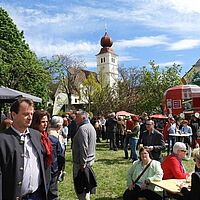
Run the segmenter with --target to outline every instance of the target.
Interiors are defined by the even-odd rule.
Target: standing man
[[[1,133],[0,134],[0,199],[5,200],[37,200],[47,200],[46,190],[47,192],[46,184],[43,153],[44,151],[41,144],[41,136],[39,132],[30,128],[27,128],[31,125],[34,109],[34,104],[32,100],[25,98],[20,98],[12,104],[11,108],[11,112],[13,120],[11,127]]]
[[[61,130],[63,123],[63,118],[59,116],[53,116],[50,123],[49,136],[50,142],[51,140],[52,150],[52,159],[51,172],[51,176],[50,187],[48,193],[48,200],[57,200],[59,199],[58,188],[58,178],[61,171],[65,163],[65,154],[64,149],[62,149],[61,143],[63,139],[62,135],[59,134],[60,129]]]
[[[68,127],[68,131],[69,135],[71,138],[71,147],[72,149],[73,141],[74,137],[77,131],[77,130],[76,115],[74,114],[71,115],[71,120]]]
[[[116,143],[116,139],[117,125],[117,121],[115,117],[115,113],[113,113],[115,112],[111,113],[107,121],[106,122],[105,127],[106,125],[106,131],[108,135],[108,137],[110,140],[110,150],[112,150],[117,151],[118,149]]]
[[[83,111],[81,111],[77,113],[76,120],[78,127],[77,133],[76,133],[74,137],[72,149],[73,167],[73,175],[74,181],[78,174],[80,172],[85,172],[87,167],[91,167],[94,162],[95,158],[96,144],[96,132],[92,124],[89,122],[87,113]],[[76,184],[75,185],[75,189],[77,196],[79,200],[89,200],[90,198],[90,193],[93,191],[87,191],[83,190],[81,193],[77,191]]]
[[[140,143],[146,148],[148,148],[152,155],[153,159],[154,159],[161,162],[162,160],[162,150],[166,149],[165,148],[165,144],[163,135],[158,131],[155,129],[154,128],[154,121],[152,120],[147,120],[146,123],[146,129],[147,129],[143,134],[141,138],[141,142]]]

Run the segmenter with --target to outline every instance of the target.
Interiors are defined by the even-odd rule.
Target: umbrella
[[[151,115],[150,118],[161,119],[168,119],[168,117],[164,115],[160,114],[153,114],[155,115]]]
[[[1,86],[0,89],[0,101],[3,102],[11,102],[15,100],[19,97],[25,97],[31,99],[35,102],[42,102],[42,99],[38,97],[31,95],[27,93],[22,92],[20,91],[5,87]]]
[[[115,114],[118,116],[134,116],[134,114],[124,111],[120,111]]]

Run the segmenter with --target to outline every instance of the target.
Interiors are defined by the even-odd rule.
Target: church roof
[[[84,69],[78,68],[80,69],[74,68],[71,67],[69,70],[70,70],[71,74],[75,74],[75,76],[73,80],[70,80],[72,85],[72,94],[78,94],[80,84],[86,79],[88,78],[88,76],[92,74],[96,79],[98,82],[97,73],[95,72],[89,71]],[[65,92],[66,89],[62,86],[64,85],[60,83],[57,88],[56,93],[55,91],[55,96],[57,96],[57,94],[61,92]],[[66,84],[68,81],[68,77],[66,77],[64,81]]]

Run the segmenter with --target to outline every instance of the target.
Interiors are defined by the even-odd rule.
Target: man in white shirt
[[[12,104],[11,108],[11,112],[13,120],[11,127],[5,130],[0,133],[0,182],[2,185],[0,183],[0,199],[4,199],[9,200],[15,199],[30,200],[28,199],[47,200],[46,193],[46,184],[43,153],[44,151],[41,144],[41,136],[39,132],[32,129],[28,128],[31,124],[34,110],[34,104],[32,100],[25,98],[20,98]]]

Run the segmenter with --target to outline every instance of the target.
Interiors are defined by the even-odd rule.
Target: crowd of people
[[[95,193],[96,183],[95,173],[92,169],[92,164],[94,163],[96,147],[96,132],[90,121],[86,112],[82,111],[77,112],[75,116],[73,113],[70,120],[67,116],[50,116],[49,113],[43,110],[35,110],[33,101],[27,98],[18,98],[11,106],[9,116],[1,115],[0,148],[0,199],[5,200],[59,200],[58,187],[58,182],[63,180],[65,172],[65,155],[68,137],[70,136],[72,140],[73,173],[75,189],[78,199],[90,199],[90,194]],[[9,119],[9,125],[5,126],[4,125]]]
[[[191,190],[184,188],[181,189],[183,196],[172,196],[178,199],[200,199],[196,193],[197,189],[196,183],[200,187],[200,151],[197,140],[197,131],[199,128],[199,121],[196,117],[192,116],[191,120],[184,120],[180,123],[172,117],[167,120],[156,120],[150,119],[145,112],[140,116],[116,116],[114,112],[106,116],[93,116],[92,118],[84,111],[79,111],[70,115],[56,116],[50,116],[48,112],[44,110],[35,110],[32,100],[25,98],[20,98],[11,105],[10,112],[6,114],[1,113],[0,136],[0,199],[10,200],[14,199],[23,200],[55,200],[59,199],[58,188],[58,182],[63,181],[65,173],[65,154],[69,137],[71,141],[74,187],[78,200],[90,200],[90,194],[95,194],[97,184],[95,174],[92,168],[95,160],[96,148],[96,143],[100,143],[103,140],[109,142],[109,149],[117,152],[119,148],[123,149],[125,159],[130,159],[132,165],[128,171],[127,182],[127,187],[123,196],[124,200],[135,199],[142,197],[152,200],[162,199],[162,193],[161,189],[152,185],[151,181],[155,180],[158,181],[164,179],[185,179],[191,176],[192,182]],[[184,158],[187,151],[185,143],[195,147],[193,154],[195,161],[195,172],[192,174],[186,171],[182,163],[182,159]],[[183,142],[177,141],[173,135],[178,132],[191,135],[192,141],[186,139]],[[163,153],[166,148],[167,143],[167,157],[163,158]]]

